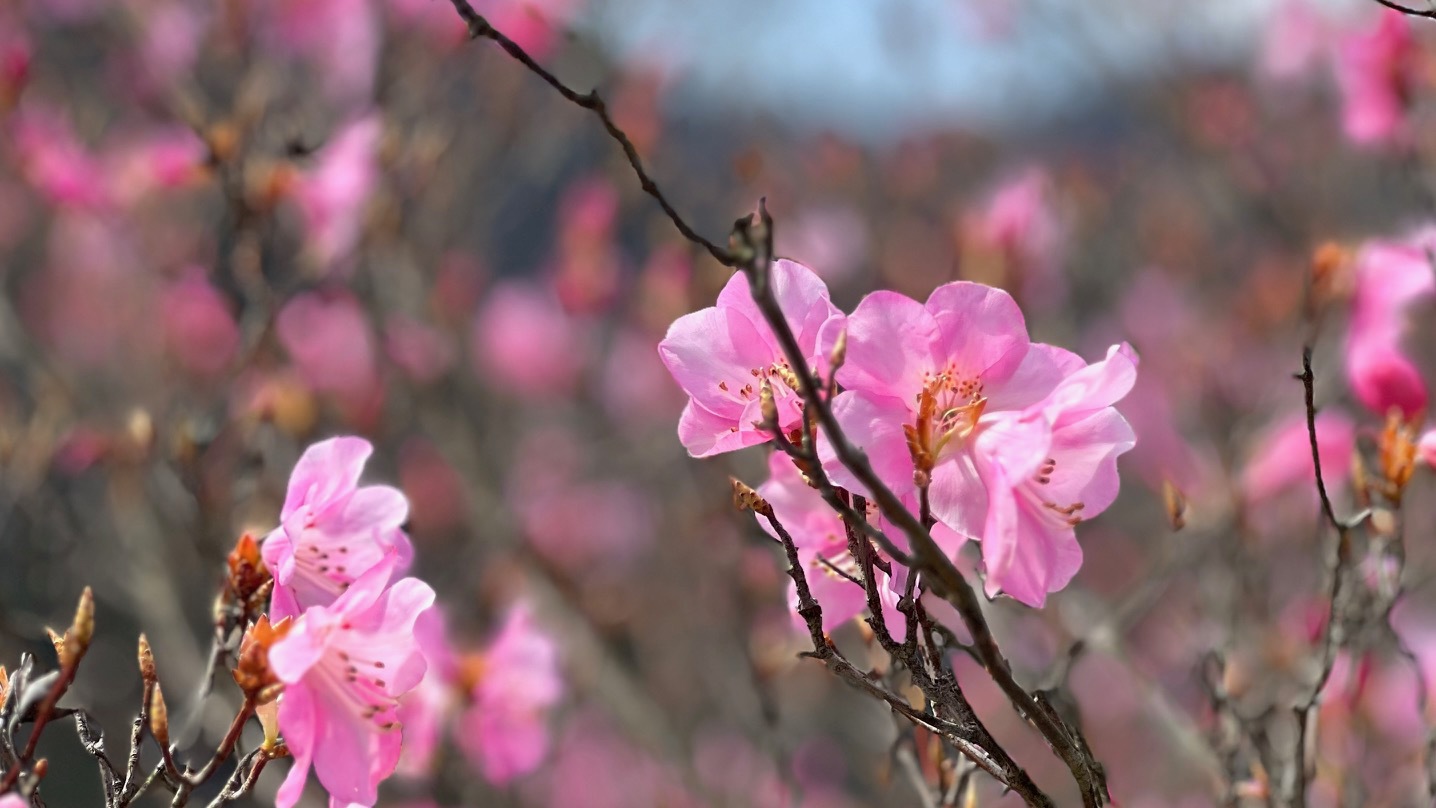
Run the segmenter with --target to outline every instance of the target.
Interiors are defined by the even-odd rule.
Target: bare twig
[[[1420,17],[1432,19],[1436,19],[1436,8],[1431,8],[1426,10],[1416,9],[1397,3],[1392,0],[1374,0],[1379,4],[1385,7],[1409,16]]]

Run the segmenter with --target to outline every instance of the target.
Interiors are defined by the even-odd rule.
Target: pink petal
[[[902,426],[912,418],[908,406],[898,398],[848,390],[835,398],[832,405],[833,412],[848,441],[865,453],[878,477],[899,496],[916,492],[913,480],[914,466]],[[818,442],[819,455],[824,469],[835,484],[848,490],[867,494],[868,489],[838,461],[830,443],[822,436]]]
[[[302,797],[311,763],[317,719],[312,696],[307,687],[297,684],[286,689],[280,699],[278,714],[278,724],[285,741],[293,756],[293,763],[276,796],[276,808],[291,808],[299,802]]]
[[[936,350],[964,374],[981,377],[985,384],[999,384],[1015,373],[1030,345],[1024,318],[1016,303],[1007,292],[978,283],[960,281],[943,285],[933,291],[925,306],[937,323],[941,335]]]
[[[937,352],[940,336],[937,322],[929,311],[912,299],[895,292],[879,291],[866,296],[847,319],[846,363],[837,371],[838,381],[849,390],[896,398],[903,402],[913,401],[923,388],[925,376],[941,369]]]
[[[324,503],[355,488],[368,458],[374,450],[369,442],[359,437],[337,437],[310,446],[300,458],[291,474],[287,496],[281,512],[281,519],[288,517],[301,503]]]

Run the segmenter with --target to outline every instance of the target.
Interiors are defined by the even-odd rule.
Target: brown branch
[[[782,542],[788,561],[788,574],[793,581],[798,595],[798,612],[805,622],[815,650],[808,655],[823,661],[828,668],[844,680],[888,704],[890,708],[910,721],[942,737],[1009,789],[1021,796],[1028,805],[1050,808],[1055,804],[1006,753],[985,730],[969,706],[953,721],[930,715],[916,708],[857,668],[839,653],[823,631],[821,606],[813,598],[792,537],[765,502],[752,503],[756,512],[766,520]],[[956,690],[955,678],[942,683]],[[957,703],[966,707],[959,690]]]
[[[606,104],[596,90],[581,93],[569,87],[536,61],[518,44],[496,29],[465,0],[451,0],[452,5],[466,24],[471,39],[486,38],[496,43],[512,57],[549,85],[568,101],[596,115],[611,138],[620,145],[643,190],[658,203],[666,215],[686,239],[704,249],[719,262],[730,267],[737,267],[735,259],[731,253],[699,234],[678,212],[648,173],[632,141],[611,117]]]

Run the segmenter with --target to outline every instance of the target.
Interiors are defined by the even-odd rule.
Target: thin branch
[[[1344,532],[1348,526],[1335,515],[1322,470],[1316,425],[1317,412],[1314,399],[1314,376],[1312,368],[1312,349],[1309,345],[1303,347],[1302,360],[1302,371],[1295,377],[1303,383],[1306,420],[1311,453],[1314,465],[1316,483],[1323,511],[1327,519],[1338,532]]]
[[[1397,3],[1392,0],[1376,0],[1374,1],[1387,8],[1409,16],[1436,19],[1436,8],[1425,10],[1414,9]]]
[[[597,116],[610,137],[621,146],[644,191],[657,202],[667,216],[686,239],[704,249],[719,262],[730,267],[737,267],[736,259],[731,253],[699,234],[677,211],[648,173],[632,141],[610,116],[606,104],[596,90],[585,93],[576,91],[565,84],[531,57],[522,47],[496,29],[465,0],[451,0],[452,5],[466,24],[471,39],[486,38],[496,43],[531,72],[543,80],[567,100]]]

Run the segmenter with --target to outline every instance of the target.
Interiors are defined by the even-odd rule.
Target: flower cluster
[[[278,691],[277,729],[295,762],[278,793],[276,805],[287,808],[298,803],[311,769],[335,805],[374,805],[379,783],[397,770],[401,757],[420,762],[405,773],[418,773],[433,752],[449,701],[443,696],[464,674],[449,648],[431,587],[405,574],[413,551],[404,529],[409,503],[395,487],[358,484],[372,446],[361,438],[341,437],[310,446],[293,471],[278,526],[262,542],[262,559],[275,580],[267,614],[251,630],[253,647],[264,647],[265,663],[246,692],[266,694]],[[552,644],[523,607],[516,607],[485,659],[484,672],[472,674],[473,705],[463,719],[477,745],[476,764],[496,783],[535,769],[546,753],[546,712],[562,691]]]
[[[331,804],[375,804],[378,783],[394,771],[401,749],[399,699],[420,684],[428,665],[415,635],[415,624],[435,600],[431,587],[415,578],[402,578],[413,551],[401,527],[407,516],[407,502],[396,488],[357,484],[372,447],[359,438],[337,438],[314,445],[301,458],[292,475],[279,526],[262,542],[263,557],[275,580],[269,619],[294,621],[268,652],[269,665],[284,688],[278,706],[278,727],[296,762],[277,794],[277,805],[286,808],[299,802],[310,767],[331,797]]]
[[[1133,387],[1138,359],[1126,344],[1113,346],[1102,360],[1090,364],[1066,350],[1030,341],[1022,313],[1007,292],[975,283],[955,282],[937,288],[924,304],[894,292],[872,292],[847,316],[831,304],[826,287],[812,270],[790,261],[776,261],[771,268],[774,293],[809,367],[793,369],[759,312],[742,276],[735,276],[721,292],[716,306],[681,317],[658,348],[673,377],[691,398],[679,426],[679,436],[692,455],[706,456],[769,441],[773,436],[761,409],[770,389],[778,428],[790,434],[802,426],[805,405],[796,374],[814,372],[839,391],[828,403],[849,442],[864,450],[881,480],[914,508],[925,494],[935,520],[934,539],[951,554],[968,538],[981,542],[987,594],[1004,593],[1035,607],[1069,582],[1083,561],[1074,526],[1110,506],[1118,491],[1117,457],[1135,445],[1134,432],[1113,406]],[[781,520],[791,520],[809,566],[832,572],[843,589],[846,544],[837,518],[812,514],[801,479],[775,458],[772,480],[764,490]],[[868,494],[862,482],[837,459],[831,436],[819,435],[818,452],[828,478],[853,493]]]

